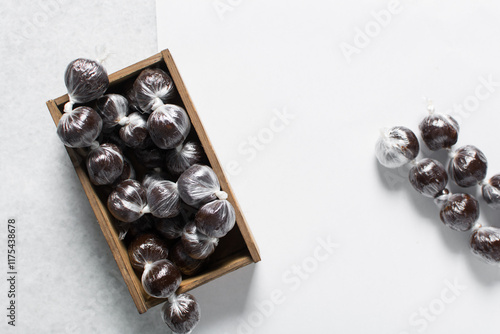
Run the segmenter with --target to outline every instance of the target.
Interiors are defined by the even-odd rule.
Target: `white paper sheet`
[[[500,270],[478,262],[468,251],[468,234],[451,231],[440,222],[438,209],[430,200],[416,193],[408,184],[404,170],[392,173],[377,165],[373,151],[380,127],[404,124],[418,133],[418,124],[427,113],[423,95],[434,101],[437,111],[449,112],[461,122],[459,145],[473,144],[482,149],[490,161],[489,177],[500,171],[496,135],[500,116],[499,25],[500,4],[492,1],[319,1],[157,0],[158,49],[169,48],[221,161],[228,173],[236,194],[261,249],[263,262],[240,273],[229,275],[194,291],[202,304],[203,318],[196,333],[496,333],[496,316],[500,310]],[[482,223],[499,226],[500,213],[487,209],[482,200]]]

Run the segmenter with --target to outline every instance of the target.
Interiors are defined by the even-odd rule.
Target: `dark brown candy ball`
[[[448,181],[448,176],[444,167],[439,161],[427,158],[419,161],[416,165],[412,167],[409,173],[409,179],[414,189],[425,196],[433,198],[445,189]]]
[[[108,196],[107,206],[112,215],[117,219],[126,222],[132,222],[138,220],[145,212],[147,208],[147,200],[145,191],[139,182],[129,179],[120,183],[112,193]]]
[[[75,148],[88,147],[92,145],[92,144],[101,133],[103,121],[96,111],[89,107],[83,106],[64,113],[58,122],[57,131],[58,136],[65,146]]]
[[[200,319],[200,308],[195,298],[189,294],[185,293],[177,296],[173,296],[162,306],[162,318],[166,325],[171,329],[173,333],[180,334],[187,334],[191,333],[198,323]]]
[[[195,217],[195,223],[198,231],[210,237],[217,238],[221,238],[224,236],[234,227],[236,218],[234,209],[230,202],[226,200],[216,200],[202,206],[196,214]]]
[[[98,61],[80,58],[73,61],[67,66],[64,79],[71,100],[75,103],[85,103],[93,100],[104,94],[109,85],[109,81],[107,73],[103,66]]]
[[[221,193],[220,188],[220,184],[217,176],[213,170],[209,166],[201,165],[193,165],[180,175],[177,183],[180,196],[185,203],[191,206],[198,208],[211,201],[216,200]]]
[[[180,145],[187,137],[189,133],[191,125],[190,120],[185,110],[177,105],[167,104],[156,109],[149,117],[147,121],[147,125],[150,136],[155,145],[162,149],[172,149]]]
[[[206,260],[195,259],[189,256],[186,251],[181,241],[178,241],[170,250],[169,258],[178,268],[184,275],[191,276],[196,274],[200,272],[203,268]]]
[[[470,246],[473,253],[478,256],[482,259],[489,263],[494,264],[500,264],[500,229],[495,227],[480,227],[473,232],[471,236],[470,242]]]
[[[458,149],[454,154],[449,166],[450,177],[456,182],[456,184],[462,187],[470,187],[476,185],[485,179],[487,172],[487,160],[484,154],[476,146],[468,145]]]
[[[96,104],[96,110],[100,115],[103,120],[104,129],[111,129],[119,124],[122,125],[127,121],[127,116],[129,112],[128,106],[128,102],[126,98],[120,95],[116,94],[107,94],[97,99]]]
[[[480,211],[478,201],[470,195],[460,193],[451,195],[441,209],[440,216],[441,219],[444,224],[454,230],[459,231],[467,231],[471,229],[479,218]]]
[[[448,149],[456,143],[458,139],[459,126],[456,120],[452,117],[448,115],[438,114],[431,114],[422,121],[419,126],[422,138],[425,143],[430,150],[435,151],[441,149]]]
[[[135,96],[135,101],[141,110],[146,113],[150,113],[167,101],[171,98],[174,92],[174,84],[170,76],[161,69],[144,69],[134,82],[133,89]]]
[[[150,264],[146,264],[141,279],[142,285],[146,293],[155,298],[167,298],[173,294],[179,287],[182,279],[181,273],[175,265],[171,261],[163,259]]]
[[[398,168],[415,159],[419,152],[419,143],[417,138],[411,130],[405,127],[397,126],[382,132],[380,137],[376,144],[376,156],[380,164],[388,168]]]
[[[149,133],[147,129],[147,124],[144,116],[137,112],[131,114],[127,117],[127,121],[120,129],[119,133],[120,137],[125,144],[130,147],[134,148],[139,147],[144,144],[149,137]]]
[[[179,215],[171,218],[154,218],[154,226],[160,235],[167,239],[173,239],[180,238],[183,234],[186,223],[180,214]]]
[[[488,205],[494,209],[500,209],[500,173],[490,178],[487,182],[482,185],[482,194],[484,199]]]
[[[138,236],[131,242],[128,248],[128,254],[132,267],[140,272],[143,270],[146,264],[151,264],[160,260],[167,259],[169,251],[167,243],[157,236],[151,233],[146,233]]]
[[[183,173],[187,169],[195,164],[199,164],[203,159],[205,157],[203,148],[200,143],[192,141],[188,141],[183,143],[177,147],[168,151],[166,155],[166,166],[168,171],[174,175],[179,175]]]
[[[89,177],[92,183],[96,185],[104,185],[111,184],[117,180],[122,174],[124,166],[124,158],[120,149],[116,145],[112,144],[104,143],[97,148],[89,152],[86,164]]]
[[[192,222],[186,225],[184,232],[181,239],[183,244],[184,248],[189,256],[195,259],[205,259],[209,256],[214,252],[219,240],[218,238],[209,237],[197,231],[196,224]]]
[[[124,157],[123,167],[123,171],[122,172],[115,182],[116,186],[117,185],[121,182],[128,179],[135,179],[136,177],[135,169],[134,169],[132,164],[128,159]]]
[[[166,180],[154,180],[150,182],[146,191],[148,204],[152,215],[159,218],[170,218],[176,216],[180,213],[180,199],[176,183]]]

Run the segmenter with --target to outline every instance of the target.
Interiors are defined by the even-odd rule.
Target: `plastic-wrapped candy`
[[[97,99],[96,104],[96,110],[100,115],[102,117],[104,130],[109,130],[113,128],[118,125],[124,125],[129,121],[127,116],[129,112],[128,106],[128,102],[126,98],[118,94],[107,94]]]
[[[380,137],[376,144],[376,156],[380,164],[388,168],[398,168],[408,163],[416,158],[419,152],[419,143],[417,138],[411,130],[405,127],[400,126],[396,126],[382,132]]]
[[[123,170],[120,176],[115,180],[116,185],[121,182],[128,179],[135,179],[136,177],[136,173],[131,162],[125,157],[124,156],[123,166]]]
[[[175,265],[170,260],[163,259],[150,264],[146,264],[141,279],[142,285],[146,293],[153,297],[160,298],[167,298],[173,294],[179,287],[182,279],[181,273]]]
[[[90,151],[88,155],[86,164],[89,177],[91,182],[96,185],[104,185],[111,184],[121,176],[124,166],[124,158],[120,149],[116,145],[112,144],[104,143],[97,148]]]
[[[139,147],[144,144],[149,136],[149,133],[147,127],[147,122],[141,114],[136,112],[129,115],[123,125],[120,129],[119,133],[120,137],[125,144],[130,147]]]
[[[444,167],[439,161],[425,158],[419,161],[409,170],[409,179],[414,189],[425,196],[433,198],[445,189],[448,181],[448,176]]]
[[[170,104],[166,104],[156,109],[149,117],[147,121],[147,125],[150,136],[155,145],[162,149],[172,149],[180,145],[187,137],[189,133],[191,125],[189,117],[184,109],[176,105]]]
[[[142,113],[142,111],[138,105],[135,96],[135,92],[133,88],[134,87],[131,87],[127,89],[126,90],[125,96],[128,102],[129,106],[129,110],[132,112],[138,112]]]
[[[500,229],[495,227],[479,227],[473,231],[470,241],[470,246],[473,253],[488,263],[493,264],[500,264]]]
[[[500,173],[492,177],[486,182],[482,184],[482,194],[484,199],[488,205],[494,209],[500,209]]]
[[[226,235],[235,225],[235,211],[230,202],[225,199],[221,199],[210,202],[202,206],[196,214],[195,217],[195,223],[198,231],[210,237],[220,238]]]
[[[193,165],[183,173],[182,173],[177,182],[180,196],[185,203],[191,206],[198,208],[207,203],[219,199],[223,199],[227,198],[227,194],[220,190],[220,184],[216,174],[210,167],[203,165]]]
[[[135,81],[133,86],[133,90],[135,95],[135,101],[142,111],[146,113],[150,113],[170,99],[173,95],[175,91],[174,84],[170,76],[161,69],[144,69]]]
[[[204,157],[204,151],[201,145],[197,142],[192,141],[188,141],[183,143],[175,148],[167,152],[166,157],[166,166],[168,171],[175,175],[180,175],[186,170],[193,165],[200,163]]]
[[[159,170],[154,170],[150,172],[149,171],[146,175],[145,174],[141,183],[143,187],[143,188],[147,190],[151,184],[158,181],[167,180],[168,178],[168,174]]]
[[[82,106],[64,113],[63,114],[58,122],[57,133],[60,139],[64,144],[65,146],[73,148],[88,147],[96,143],[95,141],[101,132],[103,123],[101,118],[95,110],[89,107]]]
[[[109,85],[109,81],[107,73],[104,67],[97,61],[80,58],[71,62],[66,69],[64,78],[70,100],[65,106],[65,111],[70,111],[74,103],[85,103],[96,99],[104,94]]]
[[[137,220],[144,214],[149,212],[149,208],[147,205],[147,201],[146,192],[138,181],[128,179],[120,183],[112,193],[108,196],[107,206],[112,215],[117,219],[126,222],[132,222]]]
[[[200,308],[198,303],[192,295],[184,293],[177,296],[174,294],[166,301],[162,308],[162,318],[166,325],[176,334],[187,334],[191,333],[198,323],[200,319]]]
[[[187,254],[191,257],[195,259],[205,259],[213,253],[218,244],[219,240],[218,238],[209,237],[202,233],[198,231],[195,223],[191,222],[186,225],[184,232],[181,239],[185,250]]]
[[[459,126],[456,120],[449,115],[439,114],[431,114],[422,121],[419,126],[422,139],[430,150],[435,151],[441,149],[448,149],[456,143],[458,139]]]
[[[476,146],[468,145],[460,148],[453,153],[453,157],[450,162],[449,169],[450,176],[456,183],[458,185],[462,187],[469,187],[477,185],[485,179],[487,172],[487,160],[484,154]]]
[[[186,251],[181,241],[178,241],[170,250],[169,258],[177,267],[184,275],[191,276],[196,274],[200,272],[203,268],[206,262],[205,260],[195,259],[189,256]]]
[[[169,253],[168,246],[161,238],[151,233],[146,233],[138,236],[133,240],[128,247],[128,254],[132,267],[136,270],[140,272],[143,270],[146,264],[151,264],[160,260],[167,259]]]
[[[440,212],[440,218],[445,225],[456,231],[467,231],[473,228],[480,215],[479,204],[475,198],[468,194],[458,193],[449,196],[447,200],[443,205]]]
[[[146,192],[147,196],[147,200],[151,214],[159,218],[170,218],[176,216],[180,213],[180,199],[176,183],[166,180],[149,180]]]
[[[167,239],[173,239],[180,238],[183,234],[186,223],[182,217],[182,215],[178,215],[171,218],[156,218],[155,216],[154,222],[154,226],[160,235]]]
[[[165,151],[159,149],[155,147],[151,147],[147,148],[140,148],[134,150],[134,154],[141,165],[149,169],[160,168],[164,167],[165,157]]]

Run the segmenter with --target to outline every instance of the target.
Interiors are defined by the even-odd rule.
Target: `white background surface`
[[[208,298],[200,291],[204,317],[198,333],[496,333],[500,291],[500,270],[483,264],[470,255],[467,243],[468,233],[453,232],[440,223],[438,210],[434,203],[411,190],[403,168],[400,177],[378,166],[373,152],[379,129],[384,126],[405,125],[417,131],[419,122],[427,114],[423,96],[434,99],[438,111],[450,111],[460,120],[462,128],[458,145],[474,144],[483,150],[490,162],[489,177],[500,170],[497,139],[500,103],[500,86],[474,106],[475,88],[481,84],[479,76],[500,82],[498,42],[500,6],[496,2],[446,1],[401,1],[399,11],[348,63],[339,46],[344,42],[352,45],[358,29],[374,29],[372,13],[387,9],[389,1],[310,2],[298,1],[167,1],[157,0],[159,49],[170,48],[217,153],[227,171],[231,160],[240,163],[239,173],[232,173],[231,182],[261,249],[263,261],[256,265],[251,279],[239,288],[247,290],[244,299],[223,281],[209,285],[221,295]],[[250,136],[265,135],[276,110],[288,110],[295,118],[253,157],[248,152]],[[320,239],[328,236],[339,245],[333,254],[315,268],[311,259]],[[257,304],[270,300],[273,289],[281,289],[287,300],[261,321]],[[304,265],[311,271],[296,290],[289,271],[292,265]],[[482,223],[499,226],[500,213],[486,208],[482,200]],[[452,302],[453,292],[448,292],[446,280],[466,287]],[[465,117],[452,110],[453,106],[466,103],[470,110]],[[210,307],[215,300],[222,301],[227,313]],[[242,322],[253,324],[252,331],[243,331]],[[427,321],[423,314],[431,307]]]
[[[284,1],[220,1],[233,9],[220,13],[214,8],[215,1],[157,1],[158,50],[169,47],[223,166],[236,163],[240,168],[227,168],[236,194],[261,249],[263,260],[193,291],[204,312],[196,333],[497,333],[500,271],[472,258],[467,247],[468,234],[453,232],[440,223],[435,205],[410,189],[404,171],[389,172],[378,166],[372,152],[380,127],[403,124],[415,130],[426,113],[422,95],[433,98],[438,111],[451,111],[461,122],[460,144],[476,144],[490,159],[490,176],[500,170],[496,141],[500,104],[500,86],[464,115],[452,110],[454,105],[471,103],[483,77],[500,83],[498,34],[500,6],[494,2],[440,1],[401,1],[401,10],[348,61],[339,48],[342,43],[353,44],[358,29],[373,28],[373,14],[388,7],[387,1],[314,2]],[[4,315],[0,332],[39,333],[165,333],[157,308],[138,315],[50,118],[44,102],[65,93],[62,77],[66,64],[76,57],[96,57],[95,46],[105,45],[111,53],[107,67],[110,73],[157,52],[154,2],[108,1],[62,2],[48,9],[39,2],[5,1],[2,5],[0,56],[2,60],[0,87],[4,100],[0,112],[0,138],[2,145],[0,210],[3,221],[12,216],[18,221],[19,276],[18,327],[8,329]],[[279,127],[254,156],[249,152],[251,137],[265,136],[273,123]],[[321,262],[314,258],[319,239],[332,239],[338,246],[330,255],[321,251]],[[483,223],[499,226],[499,213],[486,208],[481,199]],[[295,118],[282,127],[273,119],[285,110]],[[0,303],[6,303],[6,280],[0,278]],[[454,294],[445,282],[456,282],[466,288]],[[305,266],[310,271],[299,277],[291,269]],[[284,302],[268,306],[278,290]],[[0,228],[1,245],[6,245],[6,228]],[[0,257],[6,259],[6,247],[0,246]]]

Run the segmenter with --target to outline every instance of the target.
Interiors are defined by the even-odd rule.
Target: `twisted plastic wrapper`
[[[162,318],[165,323],[172,330],[174,334],[187,334],[191,333],[198,323],[200,319],[200,308],[195,298],[189,294],[185,293],[177,296],[174,293],[162,307]]]
[[[490,264],[500,265],[500,229],[495,227],[479,227],[473,231],[470,241],[470,245],[472,253],[479,257],[484,261]]]
[[[489,206],[494,209],[500,209],[500,173],[492,177],[486,182],[482,186],[482,194],[484,199]]]
[[[487,172],[487,160],[484,154],[476,147],[471,145],[467,145],[460,148],[454,152],[452,160],[450,161],[449,170],[450,176],[456,183],[458,185],[462,187],[471,187],[480,183],[485,179]]]
[[[122,174],[124,166],[124,158],[120,149],[116,145],[107,143],[99,145],[99,147],[90,151],[87,157],[86,165],[89,177],[91,182],[96,185],[104,185],[111,184],[117,180]]]
[[[136,148],[144,145],[149,137],[149,133],[147,127],[147,122],[141,114],[136,112],[129,115],[128,116],[126,121],[120,129],[119,134],[122,141],[129,147]]]
[[[380,164],[388,168],[398,168],[408,163],[416,158],[419,152],[419,145],[418,140],[414,133],[408,128],[400,126],[397,126],[384,131],[383,130],[380,137],[376,144],[376,156]]]
[[[162,149],[172,149],[182,144],[189,134],[191,123],[186,111],[182,108],[176,105],[170,104],[166,104],[156,109],[149,117],[147,121],[147,125],[150,136],[155,145]]]
[[[141,279],[142,285],[146,293],[155,298],[168,298],[177,290],[180,285],[182,278],[181,273],[175,265],[171,261],[164,259],[155,262],[151,264],[146,264]]]
[[[109,86],[109,81],[107,73],[104,67],[97,61],[80,58],[71,62],[66,69],[64,79],[70,100],[65,106],[65,111],[70,111],[74,103],[85,103],[94,100],[103,95]]]
[[[152,215],[159,218],[170,218],[178,215],[180,211],[180,199],[176,183],[166,180],[151,180],[148,182],[147,195],[147,201]]]
[[[201,207],[195,216],[195,223],[198,231],[210,237],[216,238],[220,238],[226,235],[235,225],[235,212],[233,207],[230,202],[224,199],[225,200],[216,200],[208,203]]]
[[[137,220],[145,213],[149,213],[149,208],[147,205],[146,193],[140,183],[134,180],[129,179],[120,183],[112,193],[108,196],[107,206],[112,215],[117,219],[124,222],[132,222]]]
[[[198,208],[207,203],[215,200],[221,197],[228,196],[222,191],[220,191],[220,183],[214,171],[210,167],[203,165],[193,165],[184,172],[178,179],[177,183],[180,196],[185,203],[191,206]]]
[[[144,69],[135,81],[133,87],[135,97],[135,101],[141,110],[145,113],[151,113],[157,108],[165,103],[173,96],[175,91],[174,84],[170,76],[161,69]]]
[[[166,157],[166,166],[168,171],[174,175],[179,175],[181,174],[190,167],[201,162],[204,156],[204,152],[202,147],[199,143],[192,141],[188,141],[167,152]]]
[[[187,224],[181,239],[185,250],[187,254],[191,257],[195,259],[205,259],[209,256],[214,252],[217,245],[218,245],[219,239],[206,236],[198,231],[194,222],[192,222]]]
[[[136,271],[142,272],[146,264],[151,264],[155,262],[160,260],[167,259],[169,253],[167,244],[161,239],[155,235],[150,233],[145,233],[147,234],[142,234],[135,238],[130,244],[128,248],[128,255],[132,266]]]
[[[103,123],[101,118],[96,111],[89,107],[82,106],[64,113],[58,123],[57,130],[57,134],[66,147],[76,148],[89,147],[94,144],[95,141],[101,132]]]
[[[478,201],[472,196],[468,194],[459,193],[457,194],[449,195],[448,198],[443,205],[440,212],[440,218],[445,225],[456,231],[467,231],[473,228],[479,217],[480,213]]]
[[[439,161],[425,158],[419,161],[410,169],[409,176],[409,180],[415,190],[416,190],[424,196],[433,198],[445,189],[448,181],[448,176],[444,167]]]
[[[96,104],[96,110],[102,118],[103,122],[103,127],[106,132],[118,125],[124,125],[128,120],[127,116],[129,112],[128,106],[128,102],[126,98],[118,94],[107,94],[97,99]]]
[[[436,151],[440,149],[448,149],[456,143],[458,139],[459,126],[456,120],[449,115],[437,114],[432,114],[428,116],[420,123],[419,128],[421,132],[421,137],[429,149],[433,151]]]

